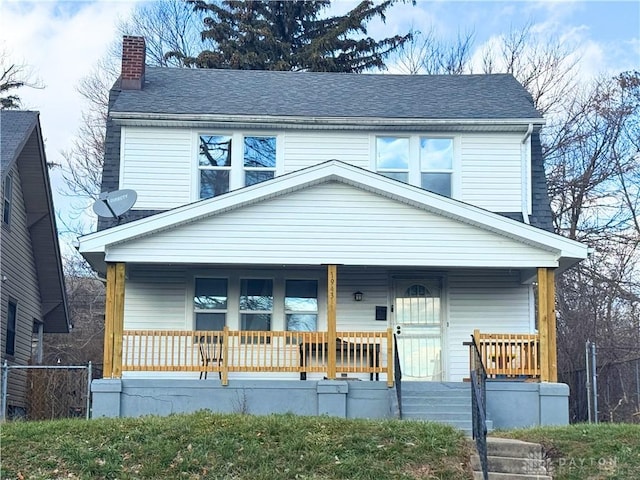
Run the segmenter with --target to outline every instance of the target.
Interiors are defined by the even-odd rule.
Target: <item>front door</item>
[[[398,350],[403,380],[430,381],[440,381],[444,378],[442,356],[442,317],[441,284],[439,280],[432,279],[428,280],[424,279],[407,280],[396,279],[395,284],[394,307],[394,330],[396,334]]]

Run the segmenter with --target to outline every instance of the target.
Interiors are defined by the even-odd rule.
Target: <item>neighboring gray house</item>
[[[0,153],[2,214],[0,232],[0,360],[11,365],[25,365],[42,361],[42,333],[67,333],[70,327],[66,301],[66,295],[47,165],[38,112],[2,110],[0,114]],[[7,415],[18,415],[27,408],[25,371],[12,371],[8,378]]]
[[[462,344],[475,335],[490,375],[512,381],[493,383],[489,410],[497,426],[563,422],[568,418],[567,386],[557,384],[553,276],[587,257],[587,246],[552,233],[539,135],[544,121],[526,90],[510,75],[426,76],[145,68],[143,38],[124,37],[122,75],[111,91],[102,190],[134,189],[138,201],[122,219],[101,219],[98,231],[80,239],[80,252],[107,280],[104,379],[93,382],[96,413],[107,415],[130,415],[198,409],[231,410],[241,397],[251,412],[285,411],[353,416],[389,416],[401,369],[405,393],[419,386],[434,393],[436,405],[454,405],[446,392],[468,392],[469,348]],[[470,408],[455,413],[463,424]],[[435,409],[421,413],[438,419]],[[409,416],[409,401],[402,410]]]

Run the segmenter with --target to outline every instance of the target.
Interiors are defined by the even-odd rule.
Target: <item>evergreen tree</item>
[[[322,18],[322,14],[331,4],[330,0],[304,1],[225,0],[221,2],[208,3],[203,0],[187,0],[194,5],[194,10],[207,15],[204,21],[206,29],[202,33],[202,38],[214,43],[216,49],[203,51],[195,57],[187,57],[173,51],[170,56],[176,57],[187,66],[205,68],[345,72],[357,73],[374,68],[385,69],[384,59],[411,38],[411,34],[394,36],[380,40],[367,37],[367,23],[375,17],[385,21],[385,11],[399,0],[386,0],[377,5],[370,0],[364,0],[345,15]]]

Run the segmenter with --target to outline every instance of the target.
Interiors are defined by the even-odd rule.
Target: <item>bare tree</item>
[[[572,54],[571,49],[558,39],[540,36],[532,31],[532,24],[529,23],[519,30],[511,30],[506,34],[499,37],[496,42],[486,44],[482,52],[481,71],[485,73],[510,73],[527,89],[532,96],[536,107],[542,114],[554,114],[561,110],[566,98],[571,98],[570,93],[576,88],[576,69],[579,58]]]
[[[121,40],[123,35],[137,35],[145,37],[147,48],[147,64],[158,66],[184,66],[175,58],[169,58],[165,55],[171,51],[183,52],[185,57],[192,55],[201,49],[200,31],[203,27],[202,16],[192,11],[192,7],[182,0],[161,0],[151,3],[142,3],[137,6],[129,19],[121,21],[118,26],[118,38],[112,44],[106,56],[97,63],[90,75],[83,79],[77,89],[86,102],[86,109],[82,115],[82,121],[73,143],[69,149],[62,153],[67,163],[62,172],[65,183],[65,190],[60,192],[75,199],[72,216],[77,220],[64,220],[64,227],[69,232],[77,234],[86,233],[87,228],[82,219],[82,214],[90,201],[97,199],[101,189],[101,180],[105,143],[105,132],[110,89],[120,74]]]
[[[607,419],[630,419],[636,408],[629,400],[630,391],[639,388],[634,372],[623,366],[639,357],[640,331],[640,233],[637,211],[640,194],[640,152],[638,143],[640,120],[640,75],[636,72],[626,72],[614,78],[600,79],[577,95],[549,135],[546,153],[548,176],[556,230],[567,236],[587,243],[594,249],[589,259],[563,275],[558,284],[558,323],[559,363],[568,367],[562,376],[575,393],[584,389],[573,373],[584,368],[584,345],[587,340],[595,341],[600,351],[598,364],[602,381],[607,387],[601,403]]]
[[[204,28],[204,13],[195,9],[192,5],[183,0],[164,0],[140,5],[129,19],[119,23],[117,30],[120,35],[140,35],[145,37],[147,50],[147,62],[153,65],[175,67],[184,67],[182,58],[195,56],[206,46],[211,43],[203,40],[201,32]],[[119,47],[112,55],[119,58],[120,52]],[[171,52],[176,52],[180,55],[166,55]]]
[[[20,108],[21,104],[20,96],[15,91],[23,87],[38,88],[44,88],[42,82],[37,79],[29,66],[23,63],[19,63],[11,59],[9,53],[4,49],[0,51],[0,109],[15,109]]]
[[[434,29],[431,28],[425,32],[414,30],[410,32],[412,36],[401,48],[395,58],[396,66],[401,72],[409,74],[461,74],[469,70],[471,50],[474,39],[474,33],[458,34],[457,40],[452,44],[438,38]]]
[[[44,364],[84,364],[90,361],[99,368],[103,361],[104,317],[105,288],[103,282],[93,275],[90,268],[78,254],[64,257],[64,269],[69,311],[73,328],[70,333],[60,334],[45,334],[44,343]]]

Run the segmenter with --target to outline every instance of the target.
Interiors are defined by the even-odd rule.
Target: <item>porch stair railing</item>
[[[122,371],[219,372],[223,385],[228,384],[228,373],[233,372],[297,372],[302,377],[309,373],[327,373],[329,369],[329,347],[335,351],[336,371],[342,374],[369,374],[371,379],[385,373],[388,385],[393,386],[393,337],[391,329],[377,332],[336,331],[336,346],[329,346],[327,332],[263,331],[233,331],[226,327],[220,331],[162,330],[127,330],[123,331],[122,354]],[[207,362],[202,358],[202,344],[219,346],[220,351],[216,362]]]
[[[394,370],[395,386],[398,405],[398,410],[400,419],[402,419],[402,372],[398,349],[397,341],[397,337],[394,333],[393,337],[394,347]]]
[[[472,340],[470,346],[470,359],[471,363],[470,368],[472,409],[472,431],[480,461],[483,479],[488,480],[487,430],[486,419],[486,385],[487,373],[484,366],[480,350],[476,341],[475,335],[472,335]]]

